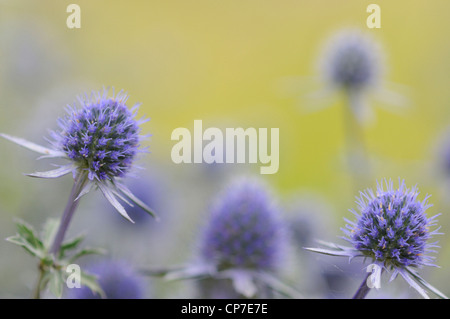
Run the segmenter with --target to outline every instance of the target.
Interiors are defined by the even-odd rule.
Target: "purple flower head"
[[[427,242],[440,229],[430,230],[436,223],[435,216],[428,218],[425,211],[432,205],[428,204],[428,195],[422,202],[417,199],[419,193],[416,187],[410,189],[406,188],[404,181],[400,182],[398,188],[394,189],[392,181],[385,180],[386,190],[382,184],[378,183],[376,194],[371,190],[364,192],[357,201],[359,212],[351,210],[357,217],[357,222],[350,222],[344,230],[346,234],[345,238],[358,250],[365,256],[370,257],[391,267],[400,268],[408,266],[420,267],[424,265],[434,266],[433,261],[434,257],[428,255],[433,247],[437,247],[435,242],[431,244]]]
[[[69,107],[66,116],[58,121],[61,130],[53,134],[55,148],[67,154],[76,164],[79,169],[87,171],[90,180],[108,180],[124,176],[130,169],[136,155],[140,150],[140,129],[137,122],[134,118],[137,107],[129,110],[126,104],[128,96],[122,92],[112,97],[107,96],[107,89],[103,93],[97,92],[93,94],[91,98],[79,99],[81,108]]]
[[[110,260],[96,263],[87,267],[87,272],[97,276],[99,285],[102,289],[107,299],[141,299],[145,298],[145,287],[141,277],[138,274],[130,265],[122,261],[108,261]],[[93,293],[87,286],[83,286],[80,288],[71,288],[67,296],[71,299],[101,299],[100,295]]]
[[[218,269],[242,268],[258,270],[266,270],[275,268],[280,257],[279,253],[284,247],[283,229],[278,216],[279,212],[275,209],[265,188],[255,181],[239,180],[231,184],[212,209],[212,214],[204,234],[201,249],[202,256],[206,261],[214,263]]]
[[[356,30],[346,30],[339,33],[333,37],[324,51],[324,55],[322,61],[322,70],[326,81],[330,83],[331,85],[348,89],[361,89],[374,84],[379,80],[381,65],[379,49],[371,38]]]
[[[80,108],[68,106],[66,116],[58,119],[60,130],[51,132],[51,148],[39,145],[21,138],[1,133],[0,136],[37,153],[42,154],[41,158],[62,158],[68,160],[68,164],[62,165],[56,169],[44,172],[37,172],[27,175],[32,177],[43,178],[57,178],[72,173],[75,180],[80,183],[80,189],[77,189],[77,199],[89,192],[95,186],[100,189],[107,199],[123,217],[133,222],[117,198],[121,199],[128,203],[132,203],[142,208],[148,213],[156,217],[151,208],[137,198],[126,186],[121,183],[121,179],[132,168],[136,155],[143,151],[140,147],[141,138],[139,125],[147,120],[135,120],[138,104],[129,110],[126,104],[128,96],[122,91],[108,98],[108,90],[104,89],[103,92],[93,92],[91,97],[79,98]]]

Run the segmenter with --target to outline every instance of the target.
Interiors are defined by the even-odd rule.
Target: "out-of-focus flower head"
[[[280,253],[283,249],[283,232],[278,211],[274,206],[265,188],[255,181],[242,179],[234,182],[220,198],[212,210],[212,215],[204,234],[202,250],[202,255],[205,260],[214,263],[218,269],[236,268],[257,269],[274,269],[279,261]]]
[[[336,34],[329,41],[324,49],[321,64],[322,76],[329,86],[350,90],[364,90],[371,86],[379,84],[383,67],[379,45],[369,36],[357,30],[348,29]]]
[[[119,261],[103,260],[103,261],[87,266],[87,271],[91,274],[97,276],[99,286],[103,291],[105,299],[141,299],[145,298],[146,288],[144,284],[143,279],[134,269],[131,265],[123,261]],[[101,296],[92,292],[92,290],[85,286],[80,287],[82,288],[72,288],[69,290],[68,297],[72,299],[100,299]]]

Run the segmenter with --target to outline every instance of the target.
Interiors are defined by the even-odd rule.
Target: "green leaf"
[[[106,298],[106,296],[104,292],[97,282],[97,277],[93,275],[88,274],[82,271],[81,272],[81,279],[80,277],[81,284],[89,288],[94,294],[98,294],[102,298]]]
[[[40,291],[44,290],[47,286],[48,285],[52,275],[53,274],[49,271],[45,271],[42,276],[42,279],[40,283]]]
[[[63,290],[63,288],[65,283],[62,272],[61,270],[54,270],[51,274],[51,276],[49,282],[49,286],[50,292],[58,298],[61,298]]]
[[[34,229],[23,221],[20,220],[16,222],[16,228],[18,232],[18,235],[28,242],[30,245],[37,249],[41,250],[44,248],[43,244],[38,237],[35,232]]]
[[[59,253],[59,258],[63,258],[65,255],[66,251],[76,249],[83,240],[84,240],[85,236],[83,235],[79,236],[78,236],[62,244]]]
[[[24,248],[27,252],[33,256],[40,257],[38,258],[43,258],[44,256],[43,252],[39,250],[34,247],[22,237],[19,235],[16,235],[6,238],[6,241],[20,246]]]
[[[72,263],[78,259],[84,256],[94,254],[102,255],[106,254],[106,250],[105,250],[101,248],[86,248],[79,251],[73,256],[69,259],[69,263]]]
[[[43,245],[46,250],[49,250],[51,245],[53,242],[54,238],[56,235],[59,225],[59,220],[51,218],[46,221],[46,222],[43,228],[42,235],[42,241]]]

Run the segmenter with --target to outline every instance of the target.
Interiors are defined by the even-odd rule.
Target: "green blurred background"
[[[406,106],[395,112],[386,111],[391,106],[375,97],[369,101],[376,114],[376,123],[363,129],[365,143],[369,152],[372,180],[366,187],[374,187],[380,178],[405,179],[408,186],[417,184],[423,195],[432,193],[430,214],[443,213],[439,219],[444,233],[449,233],[448,177],[440,169],[439,148],[442,137],[450,123],[450,39],[450,1],[443,0],[376,1],[381,7],[382,28],[369,30],[366,26],[366,7],[375,1],[347,0],[219,1],[136,1],[76,0],[81,9],[81,29],[68,29],[66,8],[70,1],[0,0],[0,131],[23,137],[38,143],[45,143],[46,129],[56,128],[56,118],[64,114],[64,105],[75,102],[76,95],[109,86],[129,92],[131,103],[142,102],[139,114],[150,117],[151,121],[143,125],[143,132],[153,134],[147,144],[152,153],[142,158],[141,164],[166,181],[169,228],[157,241],[164,242],[165,248],[153,243],[146,257],[138,256],[131,232],[125,232],[121,242],[124,247],[115,253],[119,256],[132,256],[136,262],[159,265],[187,261],[193,253],[185,247],[195,247],[197,228],[204,223],[210,201],[232,176],[241,173],[258,175],[259,165],[224,165],[212,168],[191,164],[174,165],[169,154],[174,143],[170,139],[171,131],[179,126],[193,129],[193,119],[203,119],[203,127],[280,127],[280,166],[278,174],[260,176],[273,187],[282,205],[297,196],[318,197],[332,207],[330,215],[322,216],[331,226],[325,234],[317,233],[318,238],[335,238],[344,224],[342,217],[352,217],[347,209],[355,207],[351,175],[345,164],[345,136],[341,98],[333,99],[328,108],[315,112],[307,111],[307,94],[318,90],[316,66],[322,45],[334,32],[347,27],[355,27],[371,34],[382,45],[386,60],[385,86],[406,98]],[[59,217],[72,181],[68,177],[57,180],[32,180],[21,174],[50,167],[48,161],[34,161],[36,156],[6,141],[0,141],[0,238],[14,234],[13,218],[21,217],[37,227],[49,216]],[[26,297],[35,279],[35,262],[16,247],[0,240],[0,297]],[[76,217],[72,229],[101,234],[90,239],[111,246],[111,238],[94,212],[86,212],[100,200],[101,194],[90,194],[88,203]],[[428,280],[450,295],[450,236],[439,237],[441,246],[437,262],[442,267],[425,274]],[[171,297],[170,287],[154,294],[158,297]],[[83,221],[98,220],[86,226]]]

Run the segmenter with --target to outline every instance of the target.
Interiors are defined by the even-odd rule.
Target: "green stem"
[[[34,299],[40,299],[41,285],[44,275],[44,271],[42,265],[43,264],[39,264],[39,275],[37,283],[35,288],[34,293],[33,295]]]
[[[87,174],[83,172],[76,175],[74,184],[71,191],[70,195],[60,222],[59,227],[50,249],[49,253],[54,255],[56,259],[58,257],[59,251],[65,235],[68,229],[69,224],[76,209],[78,207],[79,201],[78,197],[88,181]],[[38,279],[37,284],[34,291],[34,299],[40,299],[40,295],[42,286],[42,281],[45,275],[45,271],[41,262],[39,265],[39,275]]]
[[[348,90],[345,92],[346,96],[346,103],[343,112],[344,117],[345,139],[347,143],[347,161],[353,177],[355,191],[359,191],[362,188],[366,187],[370,176],[370,167],[368,159],[368,153],[364,139],[364,133],[361,126],[358,122],[354,113],[357,108],[361,106],[357,105],[357,100],[355,96],[358,93]]]

